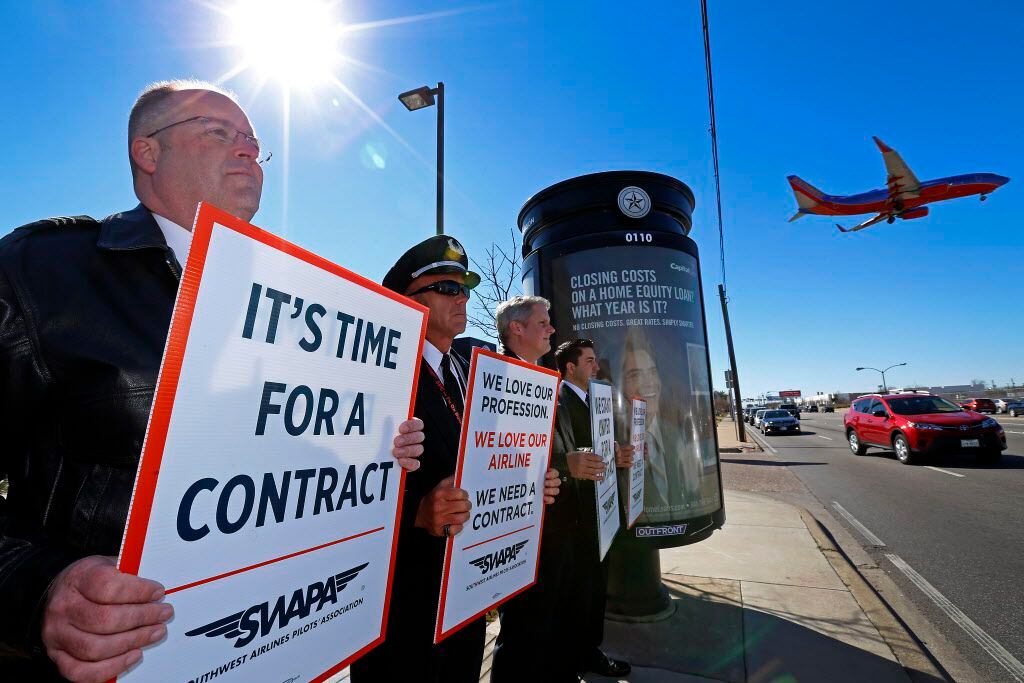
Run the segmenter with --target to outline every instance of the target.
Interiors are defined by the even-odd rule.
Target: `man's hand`
[[[635,449],[632,444],[621,445],[615,442],[616,464],[617,468],[628,468],[632,466],[633,462],[633,457]]]
[[[571,476],[580,479],[598,481],[603,480],[605,468],[603,459],[592,452],[582,452],[578,451],[565,454]]]
[[[420,501],[414,525],[424,529],[433,536],[445,537],[444,526],[449,525],[448,535],[454,536],[461,532],[463,526],[470,516],[471,505],[467,491],[454,487],[454,475],[443,480],[429,493]]]
[[[558,470],[554,468],[550,468],[545,472],[544,489],[544,503],[548,505],[555,503],[555,499],[559,492],[561,483]]]
[[[43,615],[41,636],[48,656],[53,660],[62,676],[76,683],[100,683],[121,674],[142,659],[142,648],[163,639],[168,631],[164,625],[174,614],[171,605],[159,602],[164,596],[164,588],[156,582],[119,572],[114,557],[90,556],[73,563],[57,576],[49,590]]]
[[[420,467],[419,457],[425,448],[421,445],[424,440],[424,424],[422,420],[414,417],[401,423],[398,428],[398,432],[394,439],[392,453],[402,468],[408,471],[414,471]]]

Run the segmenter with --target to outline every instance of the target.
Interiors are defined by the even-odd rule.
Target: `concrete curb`
[[[809,532],[821,551],[894,654],[912,682],[917,683],[955,682],[894,610],[875,590],[846,555],[827,529],[804,507],[795,504]]]

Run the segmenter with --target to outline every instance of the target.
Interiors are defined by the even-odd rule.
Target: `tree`
[[[521,278],[522,270],[519,243],[514,229],[510,228],[509,233],[511,248],[506,248],[494,243],[486,250],[486,256],[483,260],[471,259],[472,264],[480,274],[481,282],[473,291],[472,306],[467,312],[468,323],[494,339],[498,338],[495,316],[495,309],[498,304],[522,293]]]

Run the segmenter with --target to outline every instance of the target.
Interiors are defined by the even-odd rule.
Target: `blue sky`
[[[711,2],[710,17],[716,88],[730,310],[744,395],[794,388],[808,393],[871,388],[877,381],[853,368],[909,362],[889,375],[890,384],[955,384],[976,378],[1024,383],[1022,294],[1024,245],[1017,208],[1022,204],[1024,141],[1021,131],[1024,6],[1017,2],[929,3],[926,13],[912,3],[770,3],[751,1]],[[716,286],[720,281],[699,7],[694,1],[647,3],[504,2],[462,5],[407,1],[343,2],[332,8],[339,21],[354,24],[436,13],[443,16],[345,33],[337,45],[350,58],[335,73],[386,125],[386,129],[332,85],[291,96],[287,164],[281,87],[269,82],[260,90],[249,72],[230,80],[274,157],[267,169],[263,205],[253,222],[377,280],[403,249],[434,232],[434,109],[408,113],[395,98],[399,91],[446,81],[446,226],[474,255],[506,236],[526,198],[555,181],[593,171],[632,168],[668,173],[692,186],[697,200],[692,236],[701,248],[715,385],[728,365]],[[105,215],[134,205],[125,142],[127,110],[148,81],[183,76],[217,79],[240,60],[236,49],[224,46],[226,20],[207,3],[133,1],[0,3],[3,43],[1,105],[7,127],[0,163],[0,232],[51,214]],[[886,173],[871,134],[897,149],[921,179],[985,170],[1013,178],[983,205],[974,197],[933,206],[929,217],[841,236],[824,216],[786,223],[796,207],[785,176],[794,172],[828,193],[847,194],[882,187]]]

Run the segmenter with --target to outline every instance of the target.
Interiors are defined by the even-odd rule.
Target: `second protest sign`
[[[459,535],[448,539],[435,637],[437,643],[536,582],[544,508],[544,479],[550,458],[559,376],[553,371],[477,347],[472,358],[455,485],[469,492],[472,508],[470,518]]]
[[[590,408],[593,450],[605,463],[605,477],[600,481],[595,482],[599,539],[599,556],[603,561],[620,527],[618,492],[616,473],[612,388],[608,382],[591,379],[589,385]]]

